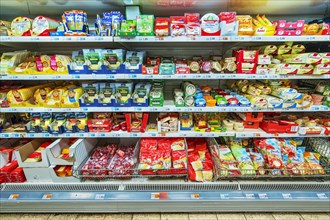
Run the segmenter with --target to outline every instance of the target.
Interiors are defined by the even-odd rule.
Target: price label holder
[[[42,200],[48,200],[52,199],[53,195],[51,194],[45,194],[42,196]]]
[[[95,200],[104,200],[105,198],[105,194],[96,194],[95,196]]]
[[[292,197],[290,193],[282,193],[283,198],[286,199],[292,199]]]
[[[220,198],[224,200],[228,200],[229,198],[229,194],[220,194]]]
[[[265,200],[269,199],[267,193],[258,193],[259,198],[263,200]]]
[[[168,193],[166,192],[158,192],[154,193],[151,193],[151,200],[168,200]]]
[[[324,200],[328,199],[327,195],[324,193],[317,193],[317,197],[322,200]]]
[[[191,199],[194,200],[198,200],[200,198],[200,194],[196,193],[195,194],[191,194]]]
[[[18,194],[11,194],[8,199],[10,200],[14,200],[18,199],[20,195]]]
[[[255,195],[252,193],[246,193],[245,196],[246,199],[255,199]]]

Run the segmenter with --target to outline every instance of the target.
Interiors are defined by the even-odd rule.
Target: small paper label
[[[19,198],[19,194],[11,194],[8,199],[13,200],[18,199]]]
[[[220,194],[220,198],[223,199],[229,199],[229,195],[227,194]]]
[[[283,198],[286,199],[292,199],[292,197],[290,193],[282,193]]]
[[[259,193],[258,195],[260,199],[268,199],[268,195],[265,193]]]
[[[252,194],[245,194],[245,197],[248,199],[255,199],[255,198],[254,194],[250,193]]]
[[[44,194],[42,198],[44,200],[48,200],[52,198],[52,194]]]
[[[168,193],[166,192],[160,192],[158,193],[151,193],[151,199],[154,200],[168,200]]]
[[[191,194],[191,199],[199,199],[200,197],[200,195],[198,194]]]
[[[104,200],[105,198],[105,194],[96,194],[95,196],[95,200]]]
[[[324,193],[317,193],[318,198],[321,199],[328,199],[327,195]]]

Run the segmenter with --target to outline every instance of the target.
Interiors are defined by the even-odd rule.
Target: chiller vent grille
[[[237,184],[177,184],[179,185],[171,184],[128,184],[126,185],[125,186],[125,190],[128,191],[210,191],[237,190],[239,189]]]
[[[330,184],[324,183],[278,183],[258,184],[244,184],[240,183],[241,190],[253,191],[256,190],[284,190],[295,191],[293,190],[301,191],[320,190],[325,190],[330,191]]]
[[[6,191],[116,191],[118,190],[120,185],[118,184],[54,184],[50,183],[48,184],[6,184],[3,190]]]

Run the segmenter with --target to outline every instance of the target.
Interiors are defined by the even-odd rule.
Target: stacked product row
[[[115,74],[121,73],[132,74],[154,74],[167,75],[171,74],[226,73],[251,74],[280,74],[282,75],[291,74],[303,75],[301,74],[317,75],[330,74],[330,54],[327,52],[306,52],[306,47],[301,44],[294,44],[290,41],[281,45],[267,45],[255,47],[248,49],[233,50],[232,56],[228,56],[214,55],[209,57],[195,56],[184,59],[180,59],[172,57],[150,56],[144,51],[126,51],[122,49],[87,49],[72,52],[72,57],[57,54],[47,55],[36,52],[23,51],[9,52],[2,53],[0,64],[1,66],[1,72],[12,74]],[[325,51],[321,47],[321,51]]]
[[[164,81],[155,81],[157,80],[134,83],[129,81],[123,82],[118,81],[114,82],[88,83],[68,82],[63,83],[58,81],[34,86],[25,86],[18,84],[5,84],[1,87],[0,96],[1,108],[12,107],[76,108],[83,107],[129,107],[133,106],[144,107],[163,107],[165,98],[164,85]],[[330,86],[321,82],[320,87],[300,87],[288,80],[256,81],[241,80],[239,81],[227,81],[227,89],[215,88],[186,81],[182,82],[180,88],[174,89],[173,96],[173,100],[175,107],[213,107],[217,106],[224,107],[250,107],[256,109],[277,109],[308,108],[314,105],[322,105],[329,106],[329,96]]]
[[[89,31],[87,13],[81,10],[70,10],[63,13],[61,21],[42,16],[38,16],[33,19],[22,16],[17,17],[11,22],[5,21],[1,21],[1,35],[6,36],[83,36],[90,35],[132,37],[133,36],[157,36],[161,37],[166,36],[188,36],[192,37],[197,36],[249,36],[253,35],[260,36],[289,36],[312,35],[330,35],[330,26],[324,20],[312,21],[307,24],[304,20],[297,20],[290,22],[283,20],[278,20],[271,22],[265,15],[261,16],[257,15],[254,19],[251,15],[237,15],[236,12],[222,12],[218,14],[208,13],[202,16],[197,13],[185,13],[184,16],[157,17],[150,15],[141,14],[138,6],[130,6],[126,8],[126,17],[119,11],[104,12],[102,17],[98,15],[95,22],[95,32]]]
[[[321,153],[315,152],[313,146],[302,146],[302,139],[283,139],[279,138],[263,139],[239,139],[225,138],[219,146],[215,139],[190,138],[186,139],[182,138],[143,138],[138,141],[134,140],[129,143],[120,143],[115,140],[110,140],[82,139],[74,140],[69,139],[47,140],[39,139],[31,141],[19,142],[11,140],[3,143],[0,153],[4,160],[1,165],[0,174],[0,182],[25,182],[24,173],[28,182],[79,182],[84,179],[99,180],[110,178],[120,178],[127,179],[137,177],[151,178],[160,177],[187,177],[192,181],[202,182],[207,181],[214,181],[224,178],[242,178],[275,177],[282,178],[296,176],[311,177],[316,175],[320,177],[329,175],[330,153],[324,150],[329,142],[324,139],[314,140],[310,142],[317,147]],[[74,151],[79,152],[77,156]]]
[[[0,133],[15,133],[24,132],[31,133],[56,134],[84,133],[89,132],[135,132],[139,133],[150,132],[158,132],[160,133],[192,131],[197,132],[231,132],[235,131],[237,134],[252,129],[261,129],[267,133],[274,134],[284,133],[291,134],[307,135],[330,134],[330,118],[329,114],[299,114],[295,115],[291,114],[257,113],[193,113],[189,112],[185,113],[145,113],[141,112],[135,113],[46,113],[25,113],[20,115],[14,114],[4,114],[0,116]],[[258,130],[253,131],[258,132]]]

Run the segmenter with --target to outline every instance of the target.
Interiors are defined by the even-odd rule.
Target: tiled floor
[[[330,212],[328,213],[168,213],[126,214],[0,214],[0,220],[27,220],[31,219],[36,220],[330,220]]]

